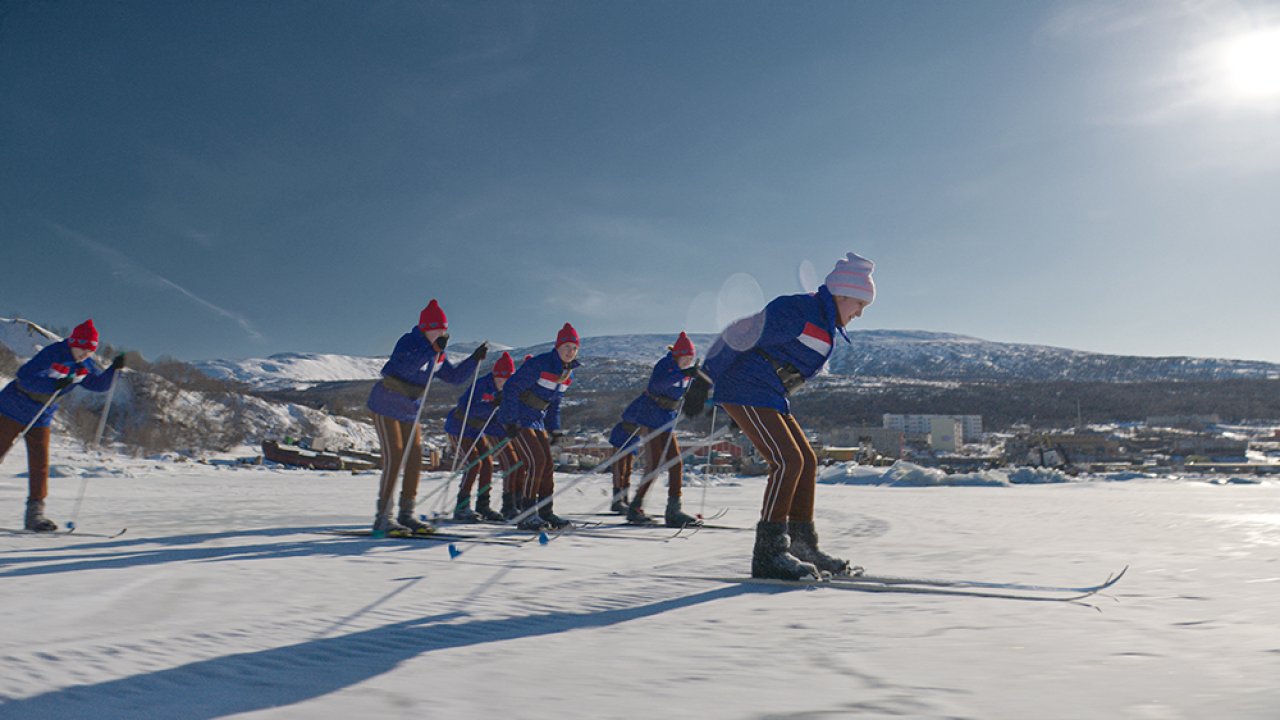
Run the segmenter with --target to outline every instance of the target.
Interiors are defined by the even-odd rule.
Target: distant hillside
[[[923,381],[996,382],[1074,381],[1085,382],[1142,382],[1239,379],[1280,379],[1279,364],[1240,360],[1181,357],[1147,357],[1110,355],[1037,345],[992,342],[965,336],[936,332],[871,330],[850,332],[851,345],[838,339],[826,373],[835,376]],[[233,379],[259,389],[287,389],[323,382],[376,379],[385,357],[370,358],[323,354],[289,353],[262,359],[195,363],[212,376]],[[582,346],[583,369],[579,374],[579,384],[602,390],[621,389],[643,380],[652,364],[666,352],[667,345],[675,339],[670,335],[644,334],[584,338]],[[518,362],[525,354],[546,352],[551,342],[510,350]],[[690,336],[704,354],[717,337],[710,333]],[[452,356],[461,360],[474,344],[451,347]]]

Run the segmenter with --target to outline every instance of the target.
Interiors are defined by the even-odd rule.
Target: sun
[[[1236,97],[1246,100],[1271,100],[1280,98],[1280,28],[1249,32],[1225,44],[1223,58],[1227,82],[1231,91]]]

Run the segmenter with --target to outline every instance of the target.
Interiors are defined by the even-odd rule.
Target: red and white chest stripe
[[[59,363],[53,363],[47,373],[48,376],[55,379],[62,379],[67,377],[73,373],[72,367]],[[83,367],[74,368],[74,376],[73,381],[76,383],[82,382],[88,375],[88,369]]]
[[[562,393],[566,391],[573,381],[571,375],[562,382],[560,382],[560,375],[549,372],[541,372],[537,385],[547,389]]]
[[[825,357],[828,356],[832,348],[832,339],[830,334],[812,323],[806,323],[805,327],[797,339],[804,345]]]

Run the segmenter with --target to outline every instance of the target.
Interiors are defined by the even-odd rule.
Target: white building
[[[963,430],[963,422],[951,416],[930,416],[930,448],[936,451],[956,452],[962,442]]]
[[[891,414],[885,413],[883,417],[883,427],[898,430],[909,436],[921,436],[929,434],[933,431],[932,421],[936,418],[942,418],[953,419],[961,423],[962,428],[961,441],[966,442],[980,442],[982,434],[982,415],[925,415]]]

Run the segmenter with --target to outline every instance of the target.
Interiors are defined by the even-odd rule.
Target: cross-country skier
[[[710,350],[704,368],[714,385],[716,403],[721,405],[768,463],[769,473],[752,559],[752,577],[794,579],[826,573],[846,574],[852,571],[848,562],[820,551],[813,520],[817,459],[798,422],[790,412],[788,395],[823,367],[832,353],[833,333],[838,332],[848,342],[844,327],[874,301],[873,262],[853,253],[840,260],[815,293],[777,297],[762,312],[730,324]],[[687,394],[684,409],[693,416],[700,412],[711,387],[703,378],[695,378]]]
[[[399,339],[388,361],[381,370],[382,378],[372,387],[367,403],[374,416],[374,424],[379,436],[383,466],[373,532],[389,535],[430,534],[435,529],[415,516],[415,505],[422,460],[420,427],[417,422],[426,385],[434,376],[453,385],[469,381],[475,367],[486,355],[488,345],[481,343],[463,363],[454,366],[444,351],[449,337],[447,317],[434,298],[420,314],[418,325]],[[394,520],[391,516],[391,501],[407,442],[410,446],[399,503],[399,514]]]
[[[576,359],[580,345],[579,334],[570,324],[566,323],[557,335],[554,348],[526,360],[508,382],[504,390],[497,420],[502,423],[526,472],[524,486],[516,490],[516,511],[523,513],[535,504],[542,503],[537,513],[531,513],[519,523],[523,529],[537,530],[547,526],[559,529],[570,525],[569,521],[555,514],[550,498],[554,491],[554,461],[551,446],[562,434],[560,430],[560,406],[563,395],[572,382],[573,371],[579,364]]]
[[[503,387],[515,371],[514,361],[505,350],[490,373],[480,378],[472,391],[465,392],[459,397],[457,406],[446,415],[445,430],[454,445],[456,453],[466,454],[457,461],[470,466],[463,476],[452,519],[463,522],[502,521],[505,517],[491,508],[491,486],[493,479],[493,458],[496,457],[504,472],[504,503],[510,503],[510,484],[514,482],[512,467],[518,462],[509,443],[491,454],[490,449],[505,438],[505,430],[493,417],[501,401]],[[471,490],[479,482],[475,510],[471,510]]]
[[[699,372],[696,362],[696,348],[685,332],[681,332],[675,343],[668,348],[670,352],[654,366],[646,391],[631,402],[623,412],[621,422],[614,426],[610,436],[611,445],[619,449],[638,443],[638,439],[671,424],[675,418],[677,407],[690,382]],[[614,482],[616,502],[627,504],[627,521],[633,524],[646,524],[654,522],[643,510],[644,498],[656,478],[655,470],[668,462],[668,496],[664,519],[668,528],[701,524],[700,520],[684,512],[681,506],[683,464],[678,442],[669,428],[650,437],[646,443],[647,475],[652,475],[637,488],[634,498],[628,504],[626,497],[632,454],[625,455],[617,461],[624,464],[620,470],[615,462]]]
[[[91,319],[75,327],[69,338],[46,346],[18,369],[16,378],[0,392],[0,461],[27,426],[31,426],[25,436],[29,474],[29,488],[24,525],[25,529],[37,532],[52,532],[58,530],[58,525],[44,516],[45,499],[48,495],[50,426],[60,400],[78,386],[97,392],[105,392],[110,388],[116,373],[125,366],[124,354],[117,355],[106,371],[100,370],[91,356],[97,350],[99,335]]]

